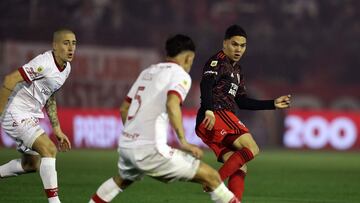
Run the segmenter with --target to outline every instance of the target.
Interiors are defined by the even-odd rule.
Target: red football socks
[[[228,183],[228,187],[231,192],[241,201],[244,190],[244,184],[246,173],[239,169],[233,174],[229,177]]]
[[[245,147],[240,150],[233,153],[230,157],[223,165],[219,170],[219,174],[220,174],[222,180],[224,180],[228,178],[229,176],[233,174],[239,169],[247,162],[253,159],[254,157],[252,153],[248,148]]]

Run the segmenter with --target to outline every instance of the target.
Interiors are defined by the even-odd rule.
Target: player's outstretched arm
[[[177,95],[171,94],[169,94],[167,98],[166,106],[168,115],[169,117],[170,123],[175,131],[180,143],[181,149],[190,153],[197,158],[201,158],[203,154],[202,150],[195,145],[193,145],[187,142],[184,131],[182,121],[182,116],[180,104],[181,103],[180,99]]]
[[[291,99],[291,95],[285,95],[281,96],[275,99],[274,102],[275,107],[279,109],[288,108],[290,107]]]
[[[60,127],[60,125],[57,114],[57,108],[56,103],[55,94],[54,94],[50,96],[45,106],[46,110],[48,116],[53,129],[55,135],[58,141],[59,145],[59,149],[62,151],[67,151],[71,149],[71,144],[68,138],[62,131]]]
[[[0,92],[0,117],[7,103],[8,99],[8,98],[11,94],[17,83],[23,81],[23,79],[21,75],[18,70],[17,70],[5,76],[4,81],[1,87]]]

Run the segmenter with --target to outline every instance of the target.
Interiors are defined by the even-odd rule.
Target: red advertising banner
[[[285,119],[285,123],[286,131],[283,138],[283,145],[289,148],[308,149],[326,149],[345,150],[360,149],[360,136],[359,132],[360,128],[360,112],[346,112],[322,110],[323,111],[295,110],[289,110]]]
[[[360,112],[343,112],[322,110],[322,111],[289,110],[285,119],[285,124],[286,130],[283,137],[283,143],[285,147],[297,149],[324,149],[349,150],[360,149]],[[68,136],[72,143],[73,148],[116,148],[118,139],[121,134],[123,127],[120,117],[120,112],[116,109],[96,109],[64,108],[58,110],[59,118],[63,132]],[[196,110],[186,108],[183,112],[183,124],[188,141],[202,147],[207,147],[196,135],[194,130],[195,126]],[[0,138],[0,146],[10,147],[14,146],[14,141],[2,131]],[[40,124],[49,135],[54,139],[51,126],[47,118],[41,120]],[[177,146],[177,139],[175,134],[169,127],[168,140],[168,145]]]
[[[122,131],[123,127],[120,116],[119,110],[115,109],[75,109],[67,108],[65,109],[58,109],[58,115],[62,130],[70,139],[73,148],[116,148],[117,146],[118,138]],[[195,110],[183,110],[183,123],[187,140],[192,143],[202,147],[206,146],[196,135],[194,130],[195,126],[196,112]],[[54,134],[53,136],[51,125],[47,118],[41,119],[40,124],[48,135],[54,140]],[[15,145],[13,140],[2,131],[0,139],[0,145],[11,147]],[[168,140],[168,145],[177,146],[177,139],[175,134],[169,127]]]

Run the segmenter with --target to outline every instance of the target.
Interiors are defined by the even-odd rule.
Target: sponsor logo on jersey
[[[213,60],[212,62],[211,60],[210,66],[213,67],[217,66],[218,61],[217,60]]]
[[[132,140],[136,140],[140,135],[137,133],[133,133],[135,134],[128,133],[124,131],[123,132],[123,136],[128,138]]]
[[[39,77],[40,74],[33,69],[35,68],[29,67],[24,67],[24,69],[27,73],[28,75],[31,79],[35,79],[35,78]]]
[[[41,88],[41,93],[42,93],[49,96],[50,95],[53,93],[49,90],[44,88],[42,90]]]
[[[205,70],[204,75],[209,74],[213,74],[217,75],[218,73],[215,71],[206,71]]]
[[[153,77],[153,74],[147,73],[143,75],[142,80],[144,80],[151,81]]]
[[[21,120],[21,124],[26,127],[35,127],[39,124],[39,120],[38,119],[34,117],[29,117],[31,118],[26,118]],[[14,125],[15,121],[13,124],[14,128],[15,127]]]
[[[231,83],[231,86],[228,92],[230,94],[234,96],[235,98],[238,89],[238,85],[234,84],[236,83]]]

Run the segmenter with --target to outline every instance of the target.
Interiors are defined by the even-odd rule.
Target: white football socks
[[[3,177],[1,178],[16,176],[20,174],[26,173],[21,164],[21,159],[16,159],[12,160],[7,163],[0,166],[0,177]]]
[[[47,157],[42,157],[41,160],[39,172],[46,194],[47,194],[49,203],[60,203],[60,201],[58,195],[58,189],[57,174],[55,166],[56,160],[55,158]]]
[[[211,192],[210,191],[211,198],[214,202],[219,203],[228,203],[234,198],[234,194],[230,191],[228,189],[224,184],[225,183],[221,183],[216,189]]]
[[[110,178],[101,185],[96,192],[96,194],[95,195],[105,202],[111,202],[122,190],[115,182],[113,179],[114,178]],[[96,202],[93,196],[93,199],[90,200],[90,203],[92,203]]]

